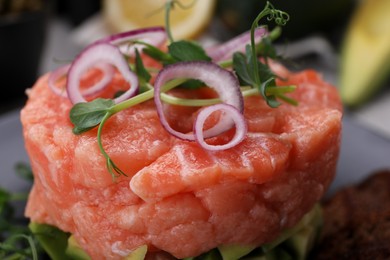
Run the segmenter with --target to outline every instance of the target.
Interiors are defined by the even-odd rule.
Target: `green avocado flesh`
[[[64,253],[68,245],[68,240],[69,234],[62,231],[55,227],[48,225],[31,222],[28,227],[37,239],[44,250],[49,255],[51,259],[56,260],[69,260],[69,257]]]
[[[276,239],[273,242],[257,247],[234,245],[223,245],[199,256],[183,259],[186,260],[286,260],[291,259],[298,260],[302,260],[306,259],[308,254],[313,247],[320,232],[322,225],[322,211],[320,205],[315,205],[312,210],[305,215],[298,224],[291,228],[286,230]],[[30,223],[29,227],[40,243],[52,260],[71,260],[89,260],[90,258],[79,246],[71,234],[62,231],[55,227],[46,224]],[[134,250],[131,254],[124,258],[124,260],[144,260],[147,250],[147,246],[145,245]]]
[[[77,243],[72,235],[70,235],[67,242],[67,247],[65,251],[65,253],[70,259],[79,260],[89,260],[90,258],[87,254]]]
[[[366,0],[361,3],[354,16],[346,33],[341,54],[341,61],[340,82],[341,96],[345,105],[352,107],[357,107],[365,103],[383,86],[390,72],[390,16],[388,12],[390,9],[390,0]]]

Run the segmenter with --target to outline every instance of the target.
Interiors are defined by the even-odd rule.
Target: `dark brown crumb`
[[[323,203],[324,217],[324,224],[321,237],[317,247],[310,258],[319,260],[326,259],[374,259],[379,260],[386,259],[390,259],[390,169],[375,172],[366,179],[357,185],[343,188]]]

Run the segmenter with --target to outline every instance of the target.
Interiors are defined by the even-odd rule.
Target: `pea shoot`
[[[27,226],[27,219],[15,216],[16,207],[15,203],[25,202],[27,198],[28,193],[18,193],[9,191],[2,187],[0,187],[0,259],[9,260],[15,259],[24,260],[31,259],[38,260],[38,255],[43,252],[38,242]],[[30,182],[33,180],[33,176],[30,167],[23,163],[17,163],[15,167],[16,171],[16,174]]]
[[[277,58],[276,52],[272,45],[273,38],[280,34],[280,27],[278,27],[259,43],[255,42],[255,31],[261,19],[266,18],[270,21],[274,20],[278,26],[283,26],[289,19],[289,15],[282,11],[275,9],[271,3],[267,2],[264,8],[255,19],[250,30],[250,43],[246,47],[246,52],[235,52],[230,59],[218,62],[219,66],[223,68],[232,68],[241,83],[241,92],[244,97],[255,95],[261,95],[270,107],[277,107],[281,104],[279,100],[294,105],[298,105],[295,100],[285,95],[295,90],[295,86],[276,86],[276,76],[269,67],[268,60]],[[150,82],[152,78],[151,73],[155,73],[155,69],[146,67],[143,63],[140,53],[136,48],[134,62],[128,65],[136,72],[141,90],[139,94],[129,99],[116,104],[113,100],[98,98],[89,102],[78,103],[74,105],[70,112],[70,118],[74,126],[73,133],[80,134],[98,126],[97,139],[99,148],[106,161],[107,169],[114,179],[122,175],[127,176],[113,161],[104,148],[102,141],[103,128],[108,119],[118,112],[146,101],[153,99],[155,94],[153,86]],[[180,62],[197,61],[213,62],[203,47],[195,42],[186,40],[174,41],[170,28],[169,15],[172,8],[176,5],[182,7],[179,1],[167,1],[165,6],[166,14],[166,30],[169,42],[167,51],[162,50],[146,42],[140,41],[133,41],[134,44],[143,45],[142,52],[164,66]],[[199,88],[205,86],[201,81],[179,78],[168,82],[159,94],[164,102],[171,104],[189,106],[207,106],[222,102],[217,98],[204,100],[179,98],[168,95],[166,92],[175,87],[182,87]],[[264,63],[259,61],[259,55],[264,59]]]

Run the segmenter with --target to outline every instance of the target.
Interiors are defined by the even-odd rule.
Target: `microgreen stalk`
[[[187,5],[185,5],[178,0],[168,0],[165,5],[165,26],[167,31],[167,35],[169,40],[171,43],[175,41],[174,40],[171,30],[170,21],[170,14],[175,5],[178,5],[180,8],[185,9],[191,8],[194,4],[195,4],[196,0]]]
[[[220,103],[222,101],[218,98],[208,99],[190,99],[180,98],[168,95],[164,93],[162,93],[161,96],[161,98],[165,103],[173,105],[187,106],[198,107],[207,106]]]
[[[175,41],[174,40],[171,30],[170,23],[170,13],[174,3],[174,1],[170,0],[168,0],[165,5],[166,9],[165,16],[165,25],[168,38],[168,39],[171,43]]]
[[[229,60],[225,60],[218,63],[219,66],[223,68],[227,68],[232,67],[233,63],[233,60],[231,59],[227,59]]]
[[[152,99],[154,95],[154,89],[151,89],[134,97],[117,104],[113,106],[109,109],[109,111],[111,115],[138,104],[139,104],[148,100]],[[175,79],[166,83],[162,88],[163,92],[169,91],[169,90],[174,88],[185,82],[188,79]]]
[[[101,152],[104,157],[105,157],[106,161],[106,165],[108,170],[112,176],[113,180],[121,175],[128,176],[118,167],[117,167],[105,150],[102,143],[102,130],[105,123],[112,115],[113,114],[109,110],[105,115],[100,123],[98,128],[97,139],[98,145]]]
[[[170,90],[186,82],[191,79],[178,78],[167,82],[161,89],[161,93],[155,93],[154,87],[149,83],[151,76],[149,72],[156,72],[154,68],[149,68],[145,67],[137,49],[136,51],[135,64],[129,63],[129,67],[136,72],[143,92],[131,98],[116,104],[113,100],[105,99],[96,99],[86,104],[76,104],[72,109],[70,114],[72,123],[74,123],[74,133],[78,134],[98,126],[98,131],[97,135],[99,148],[106,161],[106,165],[108,170],[114,179],[122,175],[126,175],[113,161],[104,149],[102,141],[102,134],[103,128],[108,119],[115,114],[128,108],[152,99],[157,95],[161,96],[162,101],[169,104],[185,106],[207,106],[216,104],[221,102],[220,98],[202,99],[188,99],[172,96],[166,93]],[[223,68],[233,68],[243,84],[247,84],[251,87],[241,87],[241,91],[244,97],[261,94],[270,106],[275,107],[280,104],[276,101],[277,97],[291,104],[296,104],[296,101],[284,95],[295,90],[295,86],[275,87],[275,76],[270,72],[267,63],[263,68],[257,59],[258,53],[264,52],[266,62],[268,57],[274,57],[274,53],[267,49],[269,41],[261,43],[256,46],[254,37],[254,33],[260,19],[268,16],[268,20],[274,19],[278,25],[283,25],[289,18],[287,13],[277,10],[267,1],[265,8],[256,18],[252,24],[251,31],[251,46],[248,46],[246,55],[239,53],[235,53],[232,59],[221,61],[218,65]],[[206,53],[202,47],[190,41],[181,41],[175,42],[172,33],[170,25],[170,13],[176,4],[183,8],[188,8],[196,2],[195,0],[189,5],[185,6],[178,0],[167,0],[165,4],[165,20],[167,37],[170,42],[168,46],[168,53],[148,43],[136,40],[132,41],[133,44],[140,44],[144,46],[143,53],[160,62],[163,66],[183,61],[211,61],[211,59]],[[280,28],[276,27],[269,35],[271,40],[277,38],[280,33]]]
[[[251,28],[251,47],[253,55],[252,56],[252,60],[254,68],[254,71],[258,71],[257,57],[254,55],[256,52],[256,47],[254,35],[255,30],[257,27],[260,20],[264,17],[268,16],[268,20],[270,20],[274,19],[277,24],[280,25],[285,25],[285,24],[289,19],[289,15],[286,13],[282,11],[275,9],[271,3],[267,1],[266,5],[262,12],[260,12],[253,22]],[[261,83],[260,79],[260,75],[257,73],[254,74],[255,80],[255,82],[259,87]]]

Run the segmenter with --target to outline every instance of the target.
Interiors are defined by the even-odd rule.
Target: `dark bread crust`
[[[324,218],[324,224],[321,237],[317,247],[313,252],[311,259],[374,259],[378,260],[385,259],[390,259],[390,169],[375,172],[366,179],[357,185],[346,187],[337,192],[330,198],[323,202]]]

